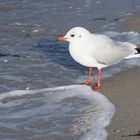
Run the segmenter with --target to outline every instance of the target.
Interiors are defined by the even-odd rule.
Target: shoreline
[[[140,83],[140,67],[135,67],[135,68],[120,72],[121,73],[116,74],[109,78],[102,81],[102,84],[100,92],[104,95],[115,105],[116,111],[115,115],[114,116],[111,121],[111,124],[107,127],[108,135],[108,139],[106,140],[136,140],[140,139],[140,136],[128,136],[131,135],[137,135],[140,130],[140,87],[139,89]]]

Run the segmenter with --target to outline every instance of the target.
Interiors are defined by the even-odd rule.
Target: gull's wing
[[[126,42],[120,42],[114,41],[110,38],[106,36],[102,35],[93,35],[93,39],[92,39],[94,43],[93,43],[95,48],[93,52],[92,53],[93,57],[98,61],[96,62],[107,65],[111,65],[120,61],[126,57],[128,56],[136,53],[136,46],[130,43]]]

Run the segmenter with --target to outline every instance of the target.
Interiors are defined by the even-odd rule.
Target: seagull
[[[128,57],[128,58],[132,56],[130,55],[134,55],[134,57],[140,53],[140,48],[139,48],[135,45],[128,42],[121,42],[112,40],[111,38],[105,35],[95,34],[90,33],[88,30],[82,27],[75,27],[71,29],[63,36],[61,36],[57,39],[60,41],[68,41],[69,43],[69,50],[70,54],[74,60],[84,66],[88,67],[89,69],[88,76],[88,80],[84,83],[87,85],[93,86],[92,87],[92,89],[96,91],[97,91],[100,89],[101,83],[101,69],[117,63],[124,59]],[[93,83],[92,78],[92,69],[93,67],[97,67],[98,71],[98,79],[96,84]]]

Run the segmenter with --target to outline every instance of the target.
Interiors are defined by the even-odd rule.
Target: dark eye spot
[[[76,35],[72,34],[71,37],[74,37]]]

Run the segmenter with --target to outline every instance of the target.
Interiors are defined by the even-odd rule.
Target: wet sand
[[[140,34],[140,13],[136,13],[138,14],[135,14],[131,16],[125,21],[122,23],[120,23],[120,27],[122,31],[127,31],[128,32],[132,31],[139,32]]]
[[[140,130],[140,67],[136,67],[136,68],[121,72],[103,81],[102,82],[102,86],[101,93],[102,93],[114,104],[116,108],[116,112],[114,117],[113,118],[111,123],[108,127],[107,129],[109,134],[108,136],[108,140],[139,140],[140,138],[140,133],[139,136],[128,136],[131,135],[137,135]]]

